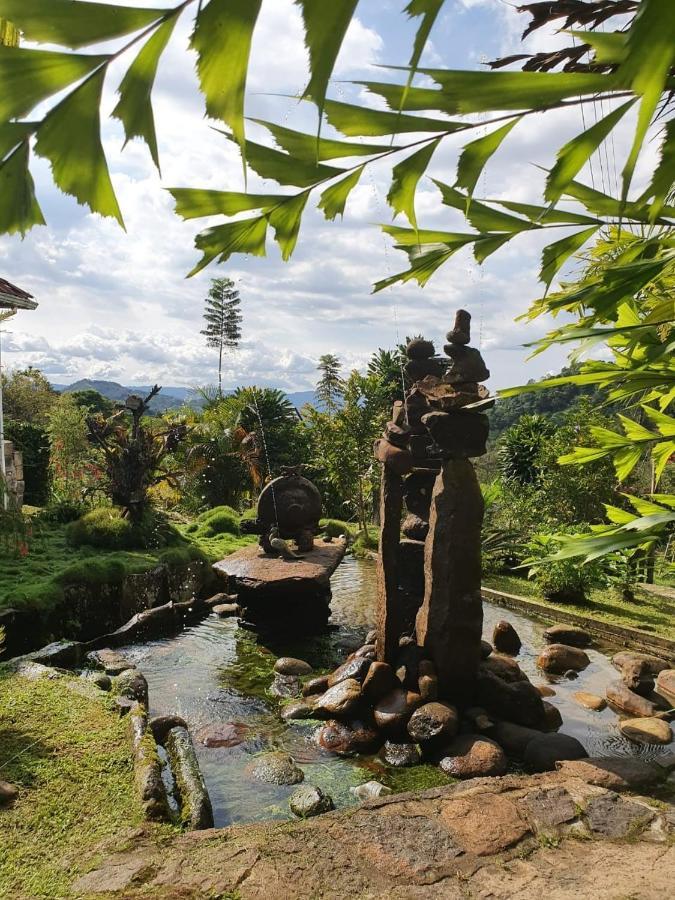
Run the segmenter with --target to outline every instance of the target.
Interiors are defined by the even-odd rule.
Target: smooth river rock
[[[375,706],[373,710],[376,725],[389,734],[404,731],[409,720],[415,709],[422,705],[422,699],[420,695],[400,688],[396,688],[380,700]]]
[[[324,793],[319,787],[308,784],[304,784],[291,795],[289,802],[289,806],[294,815],[300,818],[308,818],[319,815],[334,809],[334,804],[332,798]]]
[[[495,727],[493,733],[494,738],[506,752],[509,756],[522,757],[529,743],[534,739],[542,736],[542,732],[536,729],[523,726],[509,722],[498,722]]]
[[[417,765],[421,762],[421,752],[419,746],[414,743],[397,743],[386,740],[382,753],[383,758],[387,764],[396,767],[409,767]]]
[[[511,722],[529,727],[540,728],[545,726],[546,713],[541,695],[529,681],[507,682],[490,672],[479,669],[477,681],[476,702],[490,713]]]
[[[520,651],[522,644],[519,635],[511,623],[505,620],[500,620],[495,626],[493,633],[493,638],[492,642],[497,652],[513,655],[517,655]]]
[[[328,687],[330,688],[348,679],[353,679],[362,684],[371,666],[371,662],[368,658],[356,656],[339,666],[335,671],[328,675]]]
[[[414,711],[408,723],[407,728],[408,733],[415,742],[421,742],[444,737],[454,737],[457,733],[459,725],[458,713],[455,707],[445,703],[437,702],[431,702],[423,705]]]
[[[381,741],[377,730],[369,723],[357,719],[346,722],[331,719],[317,731],[316,739],[320,746],[329,751],[342,756],[349,756],[360,753],[367,753],[377,749]]]
[[[548,627],[544,632],[544,638],[548,643],[555,644],[561,644],[581,648],[585,648],[589,646],[591,642],[591,636],[589,632],[580,627],[562,624],[559,624]]]
[[[555,674],[563,674],[570,670],[577,672],[586,668],[590,662],[588,655],[582,649],[561,644],[550,644],[542,650],[537,660],[537,664],[543,671]]]
[[[610,683],[606,689],[606,697],[611,704],[623,712],[635,718],[648,717],[652,717],[657,710],[656,704],[629,689],[622,680],[617,680]]]
[[[525,766],[529,771],[536,772],[553,771],[556,767],[556,763],[563,760],[573,760],[586,758],[588,755],[582,744],[575,738],[565,734],[553,733],[540,735],[528,742],[523,758]]]
[[[511,656],[500,653],[493,653],[486,659],[481,662],[479,667],[481,671],[485,671],[490,672],[507,682],[512,683],[519,681],[528,681],[527,677],[518,664]]]
[[[296,764],[291,756],[281,751],[275,751],[261,754],[249,765],[246,770],[250,775],[258,780],[277,785],[287,785],[298,784],[304,780],[304,773]]]
[[[309,680],[302,686],[302,695],[306,697],[319,694],[323,694],[328,688],[328,676],[324,675]]]
[[[659,672],[656,681],[656,690],[658,694],[664,698],[671,708],[675,708],[675,669],[666,669]]]
[[[207,725],[198,730],[196,734],[196,739],[205,746],[211,748],[227,748],[237,746],[244,742],[249,732],[249,726],[243,723],[235,722],[229,722]]]
[[[274,663],[274,671],[280,675],[291,676],[304,676],[309,675],[312,671],[312,667],[306,662],[302,660],[290,657],[281,657]]]
[[[581,691],[577,691],[572,695],[578,704],[588,709],[595,711],[601,711],[606,708],[607,702],[605,699],[592,693]]]
[[[563,777],[579,778],[587,783],[615,791],[636,790],[653,786],[663,780],[664,772],[658,764],[634,757],[604,758],[605,757],[558,762],[556,767]]]
[[[347,715],[355,709],[361,699],[361,685],[354,679],[349,678],[331,687],[317,699],[315,706],[315,712],[317,716]]]
[[[507,767],[507,759],[501,747],[494,741],[483,736],[469,735],[459,735],[446,749],[446,755],[440,760],[440,767],[445,774],[458,778],[470,778],[505,775]]]
[[[618,724],[622,734],[633,742],[646,744],[669,744],[673,739],[673,733],[669,724],[662,719],[654,717],[644,717],[646,718],[625,719]]]
[[[315,718],[314,704],[310,702],[298,700],[289,704],[282,709],[280,717],[286,721],[293,720],[298,720]]]
[[[380,699],[393,690],[400,686],[399,682],[393,669],[388,663],[376,661],[372,663],[364,680],[362,689],[364,697],[372,704],[377,703]]]
[[[300,696],[302,686],[298,676],[290,675],[275,674],[271,685],[269,691],[271,695],[280,698],[296,698]]]

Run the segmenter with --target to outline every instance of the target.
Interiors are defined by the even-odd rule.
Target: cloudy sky
[[[211,278],[227,275],[235,281],[241,295],[245,334],[240,349],[225,362],[225,386],[258,383],[296,391],[313,387],[318,356],[330,352],[338,354],[346,368],[362,368],[375,348],[390,348],[407,334],[422,332],[440,343],[457,307],[466,307],[474,316],[474,339],[484,352],[496,389],[560,368],[563,356],[552,351],[527,364],[523,344],[541,334],[545,325],[513,322],[541,292],[537,277],[542,240],[534,235],[521,236],[478,268],[468,252],[456,255],[422,290],[415,284],[399,285],[372,296],[372,282],[407,268],[407,260],[374,225],[392,220],[386,201],[391,168],[374,169],[353,192],[343,222],[329,223],[309,203],[296,252],[290,263],[282,263],[276,244],[269,240],[267,258],[234,257],[222,267],[211,266],[192,279],[184,278],[198,258],[192,243],[201,223],[179,221],[166,187],[177,186],[243,190],[241,165],[236,149],[203,119],[191,54],[186,50],[191,20],[185,15],[162,61],[154,96],[162,169],[160,180],[144,144],[135,141],[122,152],[123,137],[118,121],[106,121],[103,140],[127,229],[124,233],[114,221],[93,215],[51,186],[47,164],[38,160],[34,167],[38,193],[49,227],[34,229],[25,239],[0,237],[0,274],[29,291],[40,301],[39,310],[17,315],[3,341],[9,367],[38,366],[57,384],[85,377],[109,379],[129,384],[199,385],[214,380],[218,360],[199,335],[204,298]],[[308,79],[299,13],[291,0],[265,0],[254,43],[247,113],[294,127],[313,127],[314,108],[270,94],[297,94]],[[507,0],[448,0],[423,58],[426,65],[476,69],[485,60],[518,50],[525,21]],[[403,0],[364,0],[346,38],[330,97],[357,102],[365,97],[350,79],[386,80],[389,74],[375,65],[407,62],[414,31],[401,11]],[[538,165],[550,165],[554,149],[583,127],[579,110],[522,120],[480,180],[476,196],[538,201],[543,177]],[[417,210],[420,227],[460,228],[460,221],[440,204],[437,189],[427,178],[418,191]],[[597,187],[612,189],[627,152],[626,136],[618,135],[608,154],[594,164]],[[460,140],[446,141],[436,153],[428,173],[452,184]],[[123,57],[109,75],[106,111],[115,105],[115,88],[130,60]],[[556,35],[534,35],[528,48],[555,47]],[[275,185],[251,177],[249,187],[275,190]],[[588,109],[586,124],[608,111]],[[164,0],[147,0],[143,5],[168,6]],[[643,174],[649,169],[651,150],[643,163]],[[252,127],[249,137],[263,136]]]

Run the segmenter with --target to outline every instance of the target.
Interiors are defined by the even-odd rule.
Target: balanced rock
[[[525,766],[529,771],[536,772],[554,771],[557,763],[563,760],[573,760],[586,758],[588,755],[582,744],[575,738],[565,734],[551,733],[538,736],[527,743],[523,758]]]
[[[304,684],[302,688],[302,692],[303,696],[310,696],[324,693],[328,688],[328,676],[324,675],[311,679]]]
[[[414,514],[408,514],[402,524],[401,529],[404,536],[412,540],[417,540],[424,541],[427,536],[429,528],[429,522]]]
[[[501,747],[494,741],[483,736],[469,735],[460,735],[446,748],[446,754],[440,763],[440,767],[445,774],[458,778],[471,778],[504,775],[507,768],[507,759]]]
[[[561,644],[550,644],[542,650],[537,660],[537,665],[544,671],[555,674],[562,674],[570,670],[577,672],[586,668],[590,662],[588,655],[581,649]]]
[[[490,374],[479,350],[454,343],[444,345],[444,351],[452,360],[452,364],[443,379],[452,384],[464,382],[483,382],[489,379]]]
[[[407,475],[412,469],[413,465],[411,453],[407,450],[396,446],[384,438],[380,438],[375,441],[374,448],[374,454],[377,460],[385,465],[392,473],[400,475]]]
[[[358,800],[363,802],[369,800],[376,799],[381,796],[387,795],[392,793],[392,789],[376,781],[372,780],[350,788],[350,793],[355,796]]]
[[[354,679],[346,679],[330,688],[317,699],[315,706],[315,715],[322,716],[347,715],[353,711],[361,699],[361,685]]]
[[[414,338],[406,345],[406,354],[409,359],[426,359],[434,356],[435,350],[433,342],[422,338]]]
[[[421,752],[419,746],[414,743],[396,743],[386,740],[382,753],[383,758],[387,764],[396,767],[410,767],[419,764],[421,760]]]
[[[518,664],[511,656],[502,654],[494,653],[480,663],[480,670],[490,672],[508,683],[512,683],[520,681],[528,681],[527,676],[523,673]]]
[[[464,711],[464,717],[469,726],[466,731],[470,733],[482,733],[492,732],[495,727],[495,723],[483,708],[479,707],[470,707]]]
[[[629,689],[622,680],[617,680],[610,683],[606,689],[606,697],[610,703],[621,711],[635,718],[650,717],[654,715],[657,710],[656,704]]]
[[[513,655],[518,655],[522,646],[521,641],[515,629],[512,624],[505,620],[500,620],[495,626],[493,633],[493,644],[495,649],[501,653]]]
[[[438,678],[434,675],[420,675],[418,679],[418,691],[424,702],[427,703],[437,700],[438,696]]]
[[[253,761],[247,768],[247,772],[258,780],[277,785],[288,785],[300,783],[304,780],[304,773],[296,764],[291,756],[281,751],[263,753]]]
[[[346,722],[340,722],[336,720],[330,720],[318,730],[316,739],[320,746],[329,751],[342,756],[349,756],[359,753],[366,753],[375,749],[380,743],[378,732],[369,724],[360,720],[353,720]]]
[[[646,744],[669,744],[673,739],[673,733],[669,724],[662,719],[655,717],[647,717],[623,720],[619,724],[620,731],[623,735],[634,742]]]
[[[465,345],[470,343],[470,330],[471,316],[469,312],[462,309],[456,311],[454,326],[446,335],[448,341],[453,344],[458,344]]]
[[[306,701],[299,701],[291,703],[284,707],[281,713],[281,718],[286,721],[293,720],[298,720],[315,718],[314,705]]]
[[[407,723],[415,709],[423,704],[420,695],[403,689],[399,687],[391,691],[377,702],[373,711],[376,725],[381,729],[389,733],[401,732],[405,730]]]
[[[592,693],[582,691],[578,691],[573,694],[574,699],[582,706],[588,709],[596,711],[601,711],[606,708],[607,702],[605,699]]]
[[[376,661],[371,664],[363,683],[363,695],[369,702],[375,704],[383,697],[395,689],[400,688],[400,684],[393,669],[388,663]]]
[[[421,706],[414,711],[408,723],[407,728],[408,733],[415,742],[421,742],[443,737],[454,737],[457,733],[459,725],[457,709],[449,704],[438,702],[430,702]]]
[[[328,676],[328,686],[330,688],[348,679],[352,679],[361,683],[365,679],[371,664],[371,660],[361,656],[355,656],[344,663]]]
[[[276,660],[274,667],[274,671],[280,675],[291,676],[306,676],[312,672],[312,667],[306,662],[302,660],[290,657],[282,657]]]
[[[589,632],[582,628],[570,625],[560,624],[548,627],[543,634],[545,641],[552,644],[562,644],[579,648],[584,648],[590,645],[591,641],[591,636]]]
[[[409,426],[402,424],[398,424],[390,420],[385,427],[384,436],[388,441],[398,447],[404,448],[405,450],[411,432]]]
[[[486,453],[486,443],[489,432],[489,420],[484,414],[473,411],[466,411],[458,409],[449,412],[439,411],[432,411],[422,416],[422,421],[430,433],[436,444],[452,458],[463,459],[480,457]]]
[[[496,724],[492,734],[494,738],[509,756],[522,757],[529,743],[534,739],[542,736],[542,732],[536,729],[523,726],[511,722],[501,721]]]
[[[372,643],[367,643],[357,649],[354,653],[354,657],[361,657],[373,660],[376,655],[376,645],[373,641]]]
[[[415,382],[420,380],[429,375],[440,378],[445,373],[446,363],[444,360],[431,357],[423,360],[409,360],[405,366],[405,373],[411,381]]]
[[[294,814],[300,818],[309,818],[329,811],[335,808],[331,797],[323,793],[317,786],[306,784],[297,789],[290,798],[289,803],[289,807]]]
[[[659,672],[656,682],[656,690],[659,695],[664,698],[671,708],[675,707],[675,669],[666,669]]]

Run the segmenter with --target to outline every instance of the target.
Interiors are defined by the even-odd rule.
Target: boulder
[[[393,473],[402,476],[408,474],[412,469],[413,465],[412,456],[408,450],[397,447],[389,441],[384,438],[379,438],[374,445],[374,454],[376,459],[383,464]]]
[[[362,802],[369,800],[376,799],[381,796],[384,796],[392,793],[392,789],[376,781],[372,780],[350,788],[350,793]]]
[[[459,725],[457,709],[449,704],[438,702],[431,702],[418,707],[413,713],[408,723],[407,728],[408,733],[414,742],[421,742],[442,737],[450,738],[456,736]]]
[[[662,719],[654,717],[627,719],[620,722],[619,727],[622,734],[633,742],[646,744],[669,744],[673,739],[673,733],[669,724]]]
[[[669,669],[669,664],[661,658],[655,656],[634,651],[621,651],[613,656],[611,661],[615,668],[622,672],[625,667],[640,663],[643,673],[656,677],[660,672]]]
[[[291,796],[289,800],[289,806],[294,815],[300,818],[309,818],[329,811],[335,808],[331,797],[323,793],[317,786],[306,784],[297,789]]]
[[[304,780],[304,773],[296,764],[291,756],[281,751],[262,753],[246,769],[247,773],[258,780],[272,784],[281,785],[298,784]]]
[[[657,710],[656,704],[634,692],[630,690],[622,680],[617,680],[610,683],[606,689],[606,696],[609,702],[615,707],[621,711],[635,718],[652,717]]]
[[[547,701],[544,701],[544,706],[546,717],[545,719],[546,731],[555,731],[562,726],[563,722],[562,715],[557,707]]]
[[[524,756],[528,744],[534,739],[542,736],[542,732],[536,729],[531,728],[519,725],[511,722],[502,721],[497,723],[494,729],[493,734],[494,739],[498,742],[508,755],[520,758]]]
[[[440,767],[445,774],[457,778],[470,778],[505,775],[507,767],[507,759],[501,747],[494,741],[482,736],[470,735],[462,735],[454,739],[446,749],[446,755],[440,760]]]
[[[517,655],[520,651],[522,645],[519,636],[512,624],[505,620],[500,620],[495,626],[493,633],[493,644],[495,649],[501,653],[513,655]]]
[[[387,694],[398,687],[400,688],[400,684],[393,669],[388,663],[376,661],[372,663],[364,680],[362,689],[364,697],[371,703],[374,704]]]
[[[196,734],[196,739],[205,746],[211,748],[228,748],[238,746],[244,742],[249,732],[249,726],[243,723],[235,722],[222,723],[207,725],[198,730]]]
[[[519,681],[528,681],[527,676],[523,673],[518,664],[511,656],[494,653],[481,662],[479,668],[483,671],[490,672],[507,682],[512,683]]]
[[[574,760],[586,758],[588,755],[582,744],[575,738],[565,734],[555,733],[541,735],[529,741],[526,747],[523,758],[525,766],[529,771],[536,772],[553,771],[556,767],[556,763],[563,760]]]
[[[354,679],[346,679],[333,686],[317,699],[315,706],[315,715],[320,716],[331,717],[335,715],[343,716],[353,712],[361,699],[361,685]]]
[[[493,648],[491,644],[485,640],[481,640],[480,651],[482,659],[486,659],[490,656],[493,651]]]
[[[534,686],[528,681],[520,681],[513,683],[508,683],[491,672],[479,669],[477,680],[476,701],[490,713],[511,722],[529,727],[539,728],[545,725],[545,711],[542,698]]]
[[[409,720],[415,709],[422,705],[422,699],[420,695],[403,689],[399,687],[391,691],[377,702],[373,710],[376,726],[389,734],[404,731]]]
[[[12,784],[3,780],[0,780],[0,807],[2,806],[9,805],[14,802],[18,795],[18,789]]]
[[[328,688],[328,676],[324,675],[309,680],[302,686],[302,696],[310,696],[318,694],[323,694]]]
[[[664,773],[660,766],[655,763],[633,757],[623,757],[619,758],[591,758],[569,761],[561,761],[555,765],[563,777],[578,778],[587,783],[614,791],[636,790],[653,786],[663,780]]]
[[[316,739],[320,746],[329,751],[342,756],[350,756],[355,754],[371,752],[377,748],[381,740],[377,731],[372,725],[361,720],[351,720],[347,722],[342,722],[335,720],[330,720],[317,731]]]
[[[660,696],[664,698],[671,708],[675,707],[675,669],[665,669],[658,673],[656,681],[656,691]]]
[[[280,675],[289,676],[306,676],[312,672],[312,667],[306,662],[302,660],[290,657],[281,657],[274,663],[274,671]]]
[[[221,603],[213,606],[212,609],[215,614],[222,618],[226,618],[240,615],[241,609],[237,603]]]
[[[601,711],[606,708],[607,702],[605,699],[592,693],[582,691],[578,691],[573,694],[573,696],[577,703],[585,708],[596,711]]]
[[[410,767],[421,763],[421,752],[419,746],[414,743],[398,743],[386,741],[382,752],[382,756],[385,762],[390,765],[396,767]]]
[[[137,701],[147,708],[148,704],[148,685],[146,679],[136,668],[123,670],[114,680],[115,689],[120,697],[133,701]]]
[[[590,662],[588,655],[582,649],[561,644],[550,644],[542,650],[537,660],[537,664],[543,671],[555,674],[562,674],[570,670],[577,672],[586,668]]]
[[[314,704],[306,701],[296,701],[285,706],[281,712],[281,717],[284,721],[307,719],[315,718]]]
[[[489,420],[487,416],[479,412],[456,409],[451,411],[432,411],[422,416],[422,422],[428,429],[434,440],[451,458],[458,459],[476,458],[486,454],[486,443],[489,432]]]
[[[371,660],[361,656],[354,656],[341,665],[333,672],[328,675],[328,687],[330,688],[348,679],[353,679],[360,683],[363,682],[371,666]]]
[[[408,538],[414,540],[425,541],[429,528],[429,523],[417,515],[411,513],[406,516],[403,522],[401,528],[402,533]]]
[[[548,627],[543,634],[545,641],[552,644],[561,644],[581,648],[587,648],[591,643],[591,636],[589,632],[582,628],[570,625],[559,624]]]

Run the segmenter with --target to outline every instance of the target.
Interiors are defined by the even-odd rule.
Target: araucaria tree
[[[218,383],[219,395],[222,396],[222,369],[223,353],[225,349],[235,349],[238,345],[241,338],[242,315],[240,309],[241,300],[232,280],[228,278],[212,279],[210,291],[205,301],[204,319],[207,325],[200,333],[205,336],[207,345],[218,350],[219,355],[218,364]]]
[[[338,357],[332,354],[325,354],[320,357],[317,368],[321,375],[315,391],[318,401],[323,405],[329,416],[333,416],[339,406],[344,394],[344,382],[340,375],[342,366]]]

